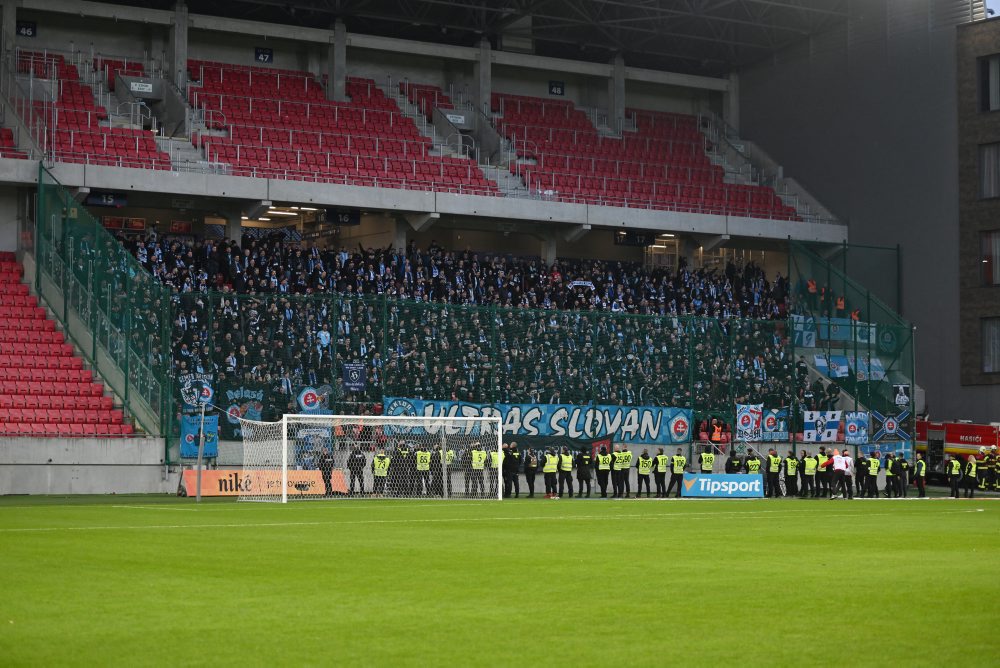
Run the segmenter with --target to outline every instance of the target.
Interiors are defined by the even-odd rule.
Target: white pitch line
[[[189,512],[199,512],[199,508],[184,508],[166,505],[160,506],[129,505],[128,505],[112,505],[111,508],[130,509],[139,509],[144,510],[148,509]]]
[[[0,533],[34,533],[68,531],[127,531],[189,529],[248,528],[390,524],[470,523],[498,521],[567,521],[631,519],[683,519],[697,517],[701,518],[738,515],[743,516],[812,512],[805,509],[799,510],[741,511],[728,512],[723,511],[692,513],[619,514],[542,516],[507,516],[460,518],[427,518],[292,522],[150,525],[8,528],[0,528]],[[822,517],[856,517],[895,516],[896,513],[849,513],[824,514]],[[934,514],[947,514],[983,512],[983,508],[939,511]]]

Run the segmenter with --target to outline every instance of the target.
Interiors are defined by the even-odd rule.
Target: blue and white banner
[[[213,385],[213,374],[205,373],[186,373],[178,376],[178,387],[183,404],[182,409],[190,411],[200,410],[201,405],[211,403],[214,397]]]
[[[864,445],[859,448],[859,453],[866,457],[870,457],[878,453],[880,459],[884,458],[886,454],[891,453],[897,456],[901,455],[908,459],[912,459],[913,455],[912,441],[890,441],[876,444],[872,444]]]
[[[763,476],[758,474],[751,475],[741,474],[715,474],[709,475],[685,473],[683,479],[682,497],[736,498],[763,498]]]
[[[869,424],[869,414],[863,411],[845,412],[845,443],[851,445],[863,445],[869,442],[869,434],[868,430]]]
[[[669,445],[690,442],[692,409],[655,407],[549,404],[484,404],[385,397],[383,403],[385,415],[409,415],[439,417],[464,417],[501,416],[504,433],[523,436],[567,436],[571,438],[593,438],[611,435],[616,442],[639,445]]]
[[[804,411],[804,425],[803,438],[804,442],[836,442],[842,415],[842,411]]]
[[[872,409],[871,414],[874,433],[872,440],[874,442],[899,440],[900,441],[908,441],[911,437],[902,427],[910,414],[910,410],[904,410],[897,415],[893,416],[886,416]],[[878,425],[878,429],[875,429],[875,425]]]
[[[794,345],[798,348],[816,348],[816,324],[815,320],[812,316],[792,315],[794,338]]]
[[[822,374],[830,378],[845,378],[849,376],[850,372],[848,358],[842,355],[831,355],[828,361],[825,355],[814,355],[814,363],[818,371]]]
[[[328,384],[317,388],[310,386],[300,388],[297,394],[297,403],[301,412],[307,414],[317,414],[321,415],[330,414],[329,407],[329,398],[332,390]]]
[[[740,441],[757,442],[762,441],[762,430],[763,404],[755,404],[749,405],[737,404],[736,423],[736,440]]]
[[[876,357],[868,358],[859,355],[857,358],[851,360],[851,365],[855,372],[856,379],[859,381],[878,381],[885,380],[885,371],[881,360]]]
[[[198,453],[199,433],[201,421],[201,415],[182,415],[181,423],[180,456],[184,458],[196,458]],[[203,456],[207,458],[218,458],[218,415],[205,415],[204,430],[205,440]]]
[[[788,418],[789,412],[788,408],[780,408],[776,409],[768,409],[764,411],[762,430],[762,440],[766,442],[781,441],[789,441],[789,435]]]
[[[859,322],[846,318],[818,318],[817,325],[820,339],[828,341],[856,341],[860,344],[868,345],[870,343],[874,345],[877,340],[877,325],[872,323]]]
[[[342,377],[344,390],[351,392],[364,392],[366,388],[366,369],[364,363],[345,363],[343,366],[343,373]]]

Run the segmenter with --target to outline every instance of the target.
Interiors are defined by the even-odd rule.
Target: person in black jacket
[[[519,472],[521,461],[520,453],[516,442],[511,442],[509,445],[505,444],[504,456],[502,462],[502,469],[504,485],[504,497],[509,498],[513,492],[514,498],[518,498],[520,489],[519,482]]]
[[[524,457],[524,471],[529,498],[533,498],[534,494],[534,484],[539,462],[539,458],[537,453],[530,446],[526,451]]]
[[[860,498],[864,498],[868,488],[868,475],[869,465],[868,460],[863,454],[859,454],[855,461],[855,484],[857,491],[856,497]]]
[[[743,469],[742,461],[735,451],[735,447],[730,447],[730,454],[725,463],[725,472],[728,474],[737,474],[742,473]]]
[[[364,494],[364,469],[367,463],[367,459],[361,451],[359,446],[355,445],[347,461],[347,466],[349,473],[349,485],[348,492],[350,496],[354,494],[355,481],[358,484],[359,494]]]
[[[903,464],[905,460],[901,455],[893,459],[892,466],[894,493],[896,498],[901,498],[903,494],[902,482],[905,471]]]
[[[591,493],[592,459],[591,452],[587,450],[581,450],[577,455],[576,460],[578,488],[577,498],[582,498],[584,486],[586,486],[586,497],[590,499]]]
[[[325,489],[324,495],[328,497],[333,495],[333,491],[331,481],[334,459],[328,447],[324,447],[318,459],[318,469],[320,470]]]
[[[909,461],[904,457],[899,457],[897,460],[900,464],[899,484],[902,498],[906,498],[908,490],[907,490],[909,482],[910,466]]]

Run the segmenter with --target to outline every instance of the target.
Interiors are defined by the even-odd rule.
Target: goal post
[[[503,435],[500,417],[441,417],[286,414],[278,422],[262,422],[240,419],[243,436],[243,457],[239,491],[240,501],[282,502],[331,498],[393,498],[502,499]]]

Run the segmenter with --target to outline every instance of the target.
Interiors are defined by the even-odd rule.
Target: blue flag
[[[868,443],[868,413],[863,411],[845,412],[845,443],[851,445],[862,445]]]
[[[181,423],[181,433],[180,456],[184,458],[196,458],[198,453],[199,431],[201,420],[200,415],[183,415]],[[204,425],[205,442],[204,449],[204,458],[216,458],[218,454],[218,415],[206,415]]]

